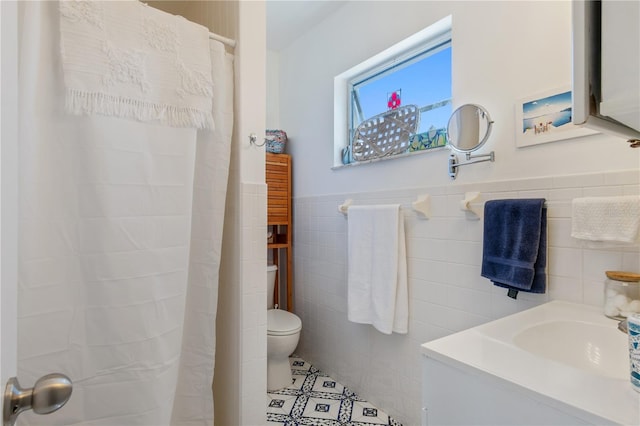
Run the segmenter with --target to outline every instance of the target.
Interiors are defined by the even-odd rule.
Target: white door
[[[66,403],[71,393],[71,384],[68,378],[59,374],[45,375],[35,383],[24,384],[26,389],[21,388],[15,379],[17,371],[17,295],[18,209],[18,14],[17,1],[0,1],[0,51],[1,55],[0,68],[0,371],[2,395],[5,395],[5,385],[11,383],[11,392],[16,399],[9,399],[10,405],[2,399],[2,410],[3,424],[12,423],[20,412],[30,409],[39,414],[47,414],[56,410]]]
[[[9,377],[16,376],[17,352],[17,227],[17,193],[18,183],[17,164],[18,160],[17,149],[18,132],[17,97],[18,90],[17,77],[18,64],[17,45],[18,26],[17,1],[1,1],[0,6],[0,49],[1,57],[0,80],[0,217],[0,373],[2,390]]]

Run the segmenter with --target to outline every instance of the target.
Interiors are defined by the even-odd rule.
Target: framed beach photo
[[[570,85],[561,88],[548,91],[522,99],[516,103],[515,125],[516,129],[516,146],[523,147],[596,134],[596,131],[577,126],[572,123],[572,94]]]

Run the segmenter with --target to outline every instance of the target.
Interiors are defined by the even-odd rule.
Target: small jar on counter
[[[604,308],[604,314],[608,317],[619,320],[623,320],[633,313],[640,313],[640,274],[636,273],[619,271],[606,271],[607,280],[605,281]]]

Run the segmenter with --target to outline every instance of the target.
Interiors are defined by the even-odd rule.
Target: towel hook
[[[460,201],[460,209],[464,211],[467,215],[467,217],[478,219],[481,219],[483,215],[483,209],[472,206],[472,203],[478,202],[480,200],[481,194],[480,192],[466,192],[464,199]]]
[[[258,144],[257,141],[257,136],[254,132],[249,135],[249,139],[250,145],[255,145],[256,147],[260,147],[264,146],[267,140],[265,138],[262,144]]]
[[[346,216],[347,215],[349,206],[353,203],[353,200],[351,199],[346,199],[344,203],[338,206],[338,211]]]
[[[420,215],[428,219],[431,217],[430,194],[425,194],[418,197],[416,201],[412,202],[412,206],[415,211]]]

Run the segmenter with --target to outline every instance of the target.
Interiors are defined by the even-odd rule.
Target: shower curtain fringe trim
[[[97,114],[132,119],[143,122],[155,122],[175,127],[205,129],[214,129],[213,115],[194,108],[158,104],[120,97],[103,93],[87,92],[75,89],[67,88],[65,106],[68,113],[75,115],[90,115]]]

